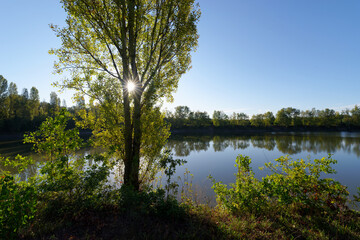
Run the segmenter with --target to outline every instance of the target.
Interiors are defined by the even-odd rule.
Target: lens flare
[[[127,83],[127,88],[128,92],[133,92],[135,90],[136,86],[134,82],[130,81]]]

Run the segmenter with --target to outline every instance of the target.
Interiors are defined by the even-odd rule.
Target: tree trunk
[[[130,108],[129,99],[127,93],[124,93],[124,113],[125,117],[124,122],[124,129],[125,151],[124,162],[125,166],[124,173],[124,184],[127,185],[133,185],[131,184],[131,180],[130,173],[132,172],[131,168],[132,168],[132,139],[132,133],[131,118],[130,113],[131,115]]]
[[[135,190],[139,190],[139,174],[140,156],[141,134],[141,101],[142,89],[141,89],[137,71],[136,60],[136,45],[135,22],[135,0],[130,0],[128,4],[128,25],[129,47],[128,51],[129,55],[129,62],[131,66],[131,71],[132,78],[129,78],[129,73],[127,80],[132,79],[139,88],[136,88],[133,93],[134,100],[133,98],[134,104],[133,111],[130,128],[130,138],[125,138],[126,143],[131,145],[125,147],[126,151],[130,151],[132,154],[126,154],[125,165],[125,178],[124,180],[125,184],[131,185]],[[129,119],[125,119],[125,124]],[[128,132],[125,134],[129,134]]]
[[[127,124],[127,120],[131,121],[130,118],[130,110],[129,113],[129,118],[126,117],[125,122],[125,161],[124,184],[127,185],[132,186],[135,190],[139,190],[139,172],[140,158],[141,132],[141,94],[137,92],[134,102],[134,108],[132,118],[132,124]]]
[[[132,172],[130,173],[131,183],[135,188],[137,191],[139,188],[139,177],[140,153],[141,139],[142,135],[141,128],[141,112],[140,97],[140,93],[134,101],[133,126],[134,126],[133,144],[133,148],[132,153],[133,153],[132,160]]]

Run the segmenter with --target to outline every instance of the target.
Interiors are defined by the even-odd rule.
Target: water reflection
[[[305,151],[315,154],[322,152],[330,153],[334,153],[341,151],[354,154],[358,157],[360,157],[360,134],[348,136],[342,133],[319,133],[297,134],[293,133],[281,134],[275,134],[248,135],[236,136],[182,136],[184,137],[175,136],[168,141],[167,147],[174,150],[175,155],[182,157],[189,156],[194,151],[198,152],[203,151],[207,151],[211,145],[215,152],[221,152],[228,148],[232,148],[234,150],[242,149],[242,150],[252,146],[256,148],[272,151],[276,149],[285,155],[285,154],[294,155]]]
[[[9,158],[10,160],[14,159],[18,154],[32,158],[36,164],[30,165],[26,168],[27,169],[19,174],[16,168],[9,166],[0,165],[0,172],[4,171],[13,174],[18,174],[19,180],[23,181],[37,174],[40,166],[41,168],[42,162],[46,161],[46,157],[44,155],[36,153],[32,150],[32,146],[28,144],[23,144],[21,139],[14,141],[0,142],[0,156],[2,157]],[[83,157],[89,154],[94,154],[102,151],[101,149],[97,149],[89,147],[84,147],[76,152],[76,157]],[[91,166],[93,163],[93,159],[89,159],[86,166]]]
[[[186,157],[190,156],[194,159],[193,153],[208,153],[202,160],[193,161],[194,164],[209,164],[213,158],[215,168],[222,169],[215,164],[221,164],[224,169],[224,159],[229,158],[229,171],[231,173],[235,156],[246,149],[252,150],[251,155],[259,159],[262,155],[267,159],[273,159],[280,156],[274,153],[278,152],[282,155],[293,155],[307,153],[314,155],[320,154],[323,157],[327,153],[345,153],[351,155],[351,158],[358,162],[360,158],[360,133],[270,133],[266,134],[259,134],[235,136],[224,135],[220,136],[173,136],[168,140],[167,148],[172,150],[177,157]],[[18,154],[29,155],[38,162],[44,161],[41,155],[30,152],[31,146],[22,144],[22,141],[10,141],[6,142],[0,142],[0,156],[13,157]],[[24,172],[20,174],[20,179],[26,179],[30,176],[34,175],[38,169],[36,166],[32,166]],[[84,148],[78,151],[77,155],[82,156],[100,151],[89,148]],[[224,152],[227,150],[234,152],[234,156],[230,157],[214,154]],[[0,166],[0,170],[9,171],[13,173],[17,173],[16,169]],[[339,168],[347,168],[349,172],[355,169],[349,165],[339,165]],[[274,152],[273,156],[265,156],[262,150],[267,150],[266,153],[268,155]],[[203,175],[208,176],[210,170]],[[253,149],[261,150],[256,153]],[[341,164],[347,164],[343,160]],[[338,158],[343,159],[344,155]],[[202,168],[197,165],[196,168]],[[206,163],[202,162],[206,159]]]
[[[210,141],[212,141],[212,137],[208,136],[203,136],[200,138],[197,136],[184,136],[182,137],[174,138],[168,142],[167,146],[166,147],[174,151],[175,155],[178,156],[182,157],[189,156],[191,152],[195,151],[198,152],[202,151],[206,151],[209,149],[210,145]]]

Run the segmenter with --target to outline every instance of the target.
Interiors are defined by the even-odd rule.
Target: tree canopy
[[[77,90],[78,96],[87,95],[90,99],[90,103],[99,104],[102,122],[96,124],[93,120],[91,124],[98,138],[107,142],[109,147],[115,149],[125,166],[124,183],[139,188],[139,165],[140,155],[144,154],[140,149],[150,149],[150,145],[154,145],[154,141],[148,139],[154,125],[166,130],[163,119],[156,104],[163,98],[172,99],[172,93],[177,87],[180,77],[190,68],[191,58],[191,52],[196,49],[198,37],[196,25],[200,16],[200,11],[194,0],[62,0],[63,7],[67,13],[66,26],[62,28],[55,25],[50,26],[62,40],[62,48],[50,50],[58,57],[55,67],[56,72],[61,73],[65,70],[69,72],[69,77],[56,85],[66,88],[71,88]],[[169,133],[163,132],[159,137],[166,138]],[[116,144],[111,139],[117,139]],[[158,138],[160,142],[164,141]]]

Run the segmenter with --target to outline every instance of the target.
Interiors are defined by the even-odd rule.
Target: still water
[[[252,160],[252,168],[255,173],[255,177],[260,179],[271,172],[257,169],[266,163],[282,156],[288,155],[295,159],[312,159],[325,157],[332,153],[332,158],[339,162],[332,167],[337,171],[337,174],[323,176],[333,178],[347,186],[351,196],[357,192],[356,188],[360,186],[360,133],[347,133],[343,132],[339,133],[274,133],[250,135],[232,136],[176,136],[171,138],[168,143],[168,148],[172,150],[175,158],[187,159],[187,163],[182,166],[177,168],[177,176],[182,176],[186,168],[194,175],[193,184],[199,189],[203,190],[205,195],[211,195],[211,183],[207,176],[211,175],[217,180],[227,184],[235,181],[234,173],[236,173],[236,169],[234,166],[236,157],[240,154],[249,156]]]
[[[186,169],[194,176],[192,180],[195,190],[206,196],[212,198],[213,194],[208,176],[212,175],[217,181],[221,181],[226,184],[234,182],[236,169],[234,167],[236,156],[240,154],[249,156],[252,160],[252,167],[255,173],[255,177],[260,179],[270,172],[262,171],[257,168],[268,162],[285,155],[290,155],[293,159],[308,158],[312,159],[326,157],[329,153],[339,162],[333,167],[337,170],[337,174],[326,176],[333,178],[338,181],[347,186],[351,196],[356,193],[356,188],[360,186],[360,133],[352,133],[342,132],[340,133],[274,133],[228,136],[230,135],[214,136],[187,136],[175,135],[170,138],[166,147],[172,150],[174,157],[186,160],[188,162],[176,169],[175,179],[180,176],[183,182]],[[31,152],[31,146],[24,145],[19,141],[4,141],[0,143],[0,155],[5,156],[13,156],[17,154],[33,155],[32,157],[41,161],[41,157]],[[34,174],[38,170],[34,167],[27,170],[20,178],[25,178]],[[87,148],[79,151],[79,154],[86,154],[95,150]]]

